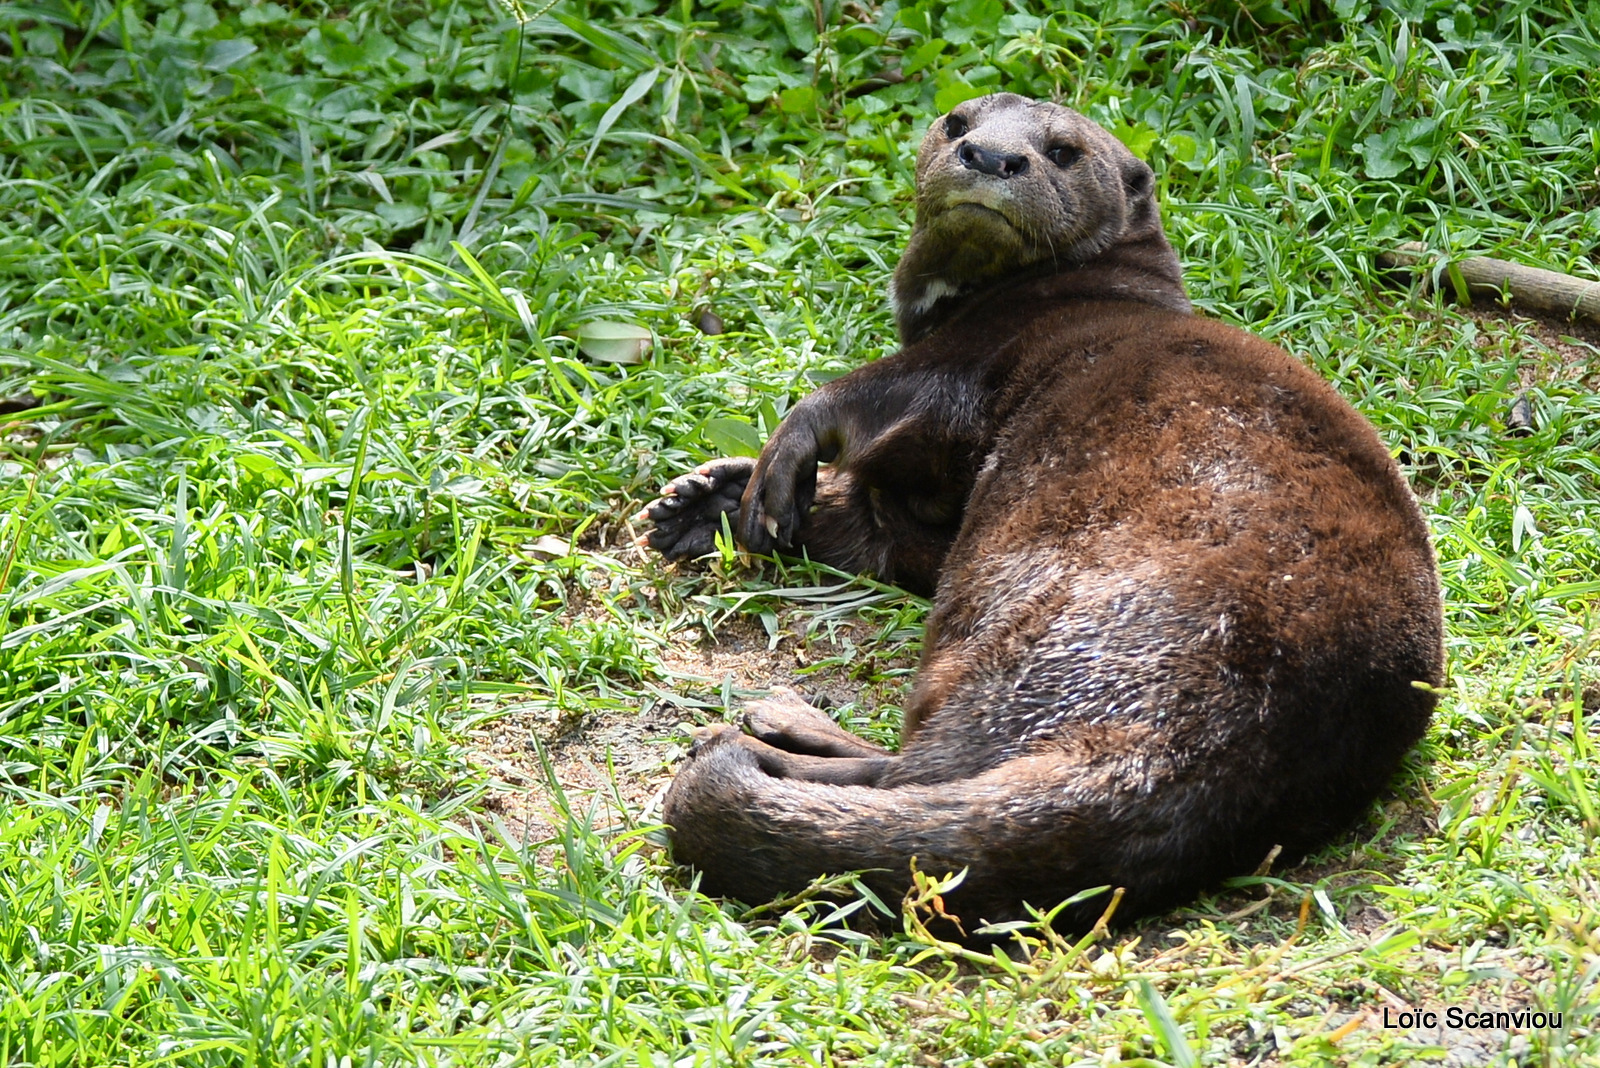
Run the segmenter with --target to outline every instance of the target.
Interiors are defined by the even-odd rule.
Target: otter
[[[725,520],[743,548],[800,554],[934,595],[897,755],[851,735],[793,694],[751,704],[743,725],[703,728],[663,802],[674,859],[700,871],[703,891],[756,903],[796,891],[823,874],[857,871],[885,899],[908,890],[912,873],[966,872],[944,904],[966,927],[1025,920],[1092,887],[1124,888],[1120,919],[1171,907],[1273,855],[1302,857],[1354,822],[1379,794],[1429,722],[1443,673],[1441,591],[1429,532],[1411,490],[1371,425],[1306,366],[1256,335],[1193,314],[1158,214],[1152,170],[1100,126],[1054,104],[1002,93],[966,102],[932,124],[918,153],[915,225],[891,286],[902,350],[833,381],[797,403],[755,459],[719,459],[677,479],[641,514],[653,524],[643,539],[670,561],[709,552]],[[1105,910],[1104,896],[1068,906],[1057,925],[1085,929]]]

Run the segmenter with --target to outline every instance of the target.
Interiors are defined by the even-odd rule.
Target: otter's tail
[[[988,924],[1027,918],[1026,904],[1045,911],[1084,889],[1107,885],[1126,888],[1125,916],[1186,899],[1220,878],[1256,867],[1274,844],[1250,815],[1264,806],[1234,789],[1220,808],[1215,783],[1206,783],[1204,770],[1165,767],[1146,755],[1076,764],[1059,752],[1019,757],[975,777],[936,784],[887,787],[833,785],[771,776],[761,769],[756,755],[730,732],[699,748],[666,795],[665,812],[676,860],[700,870],[705,892],[759,903],[800,890],[821,875],[855,871],[887,902],[895,904],[911,885],[911,867],[933,876],[965,870],[966,878],[944,903],[969,931]],[[1059,918],[1061,927],[1085,928],[1101,914],[1104,898],[1088,900]]]

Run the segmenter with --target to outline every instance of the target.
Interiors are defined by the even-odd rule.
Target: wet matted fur
[[[677,480],[649,509],[649,544],[673,560],[709,551],[726,512],[741,544],[758,552],[784,549],[934,593],[922,664],[907,706],[901,752],[893,755],[852,736],[793,696],[751,705],[745,727],[704,730],[664,802],[675,858],[702,871],[703,890],[755,902],[796,891],[821,874],[863,869],[876,892],[894,899],[910,885],[909,871],[968,873],[945,906],[968,925],[1018,919],[1092,886],[1126,887],[1125,916],[1177,904],[1224,877],[1252,870],[1278,845],[1291,857],[1323,844],[1375,799],[1428,722],[1443,669],[1440,593],[1429,535],[1413,495],[1371,426],[1314,373],[1263,339],[1192,313],[1155,204],[1152,171],[1097,125],[1066,108],[1003,94],[967,102],[933,124],[918,154],[917,222],[892,284],[903,350],[832,382],[796,405],[756,460],[719,460]],[[1103,898],[1067,912],[1063,925],[1084,927],[1105,907]]]

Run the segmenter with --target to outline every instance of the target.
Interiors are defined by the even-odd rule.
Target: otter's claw
[[[733,726],[719,723],[697,728],[691,731],[691,741],[688,754],[691,759],[699,755],[715,744],[724,736],[730,734],[737,735],[741,733]]]

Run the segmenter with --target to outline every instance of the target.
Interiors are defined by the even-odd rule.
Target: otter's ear
[[[1122,175],[1127,195],[1130,201],[1146,197],[1151,191],[1154,177],[1152,169],[1145,163],[1135,157],[1129,156],[1125,161],[1122,168]]]

